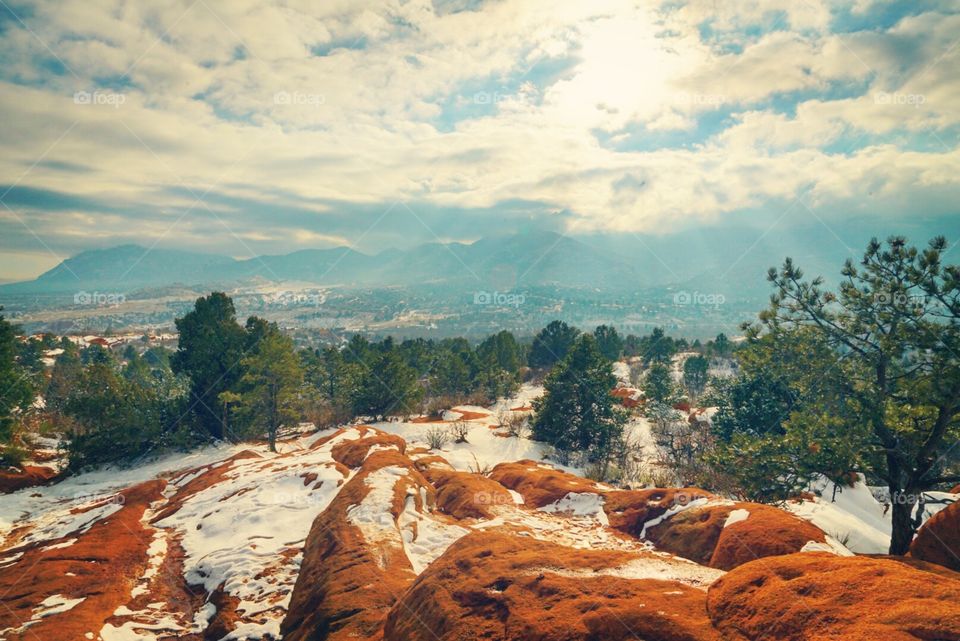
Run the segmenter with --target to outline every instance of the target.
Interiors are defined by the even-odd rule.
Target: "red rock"
[[[707,606],[713,623],[727,641],[752,641],[756,640],[803,641],[880,640],[885,641],[960,640],[960,574],[936,576],[902,562],[864,557],[840,557],[823,553],[802,553],[762,559],[740,566],[715,582],[709,589]]]
[[[704,592],[678,582],[650,579],[629,579],[596,572],[617,567],[639,557],[630,553],[601,550],[576,550],[530,538],[491,532],[475,532],[459,540],[425,570],[388,614],[384,629],[384,641],[622,641],[720,641],[707,618]]]
[[[357,468],[361,466],[371,449],[377,447],[394,448],[403,455],[406,448],[406,441],[397,435],[389,434],[373,428],[365,428],[373,434],[357,439],[343,441],[335,445],[332,450],[332,456],[334,460],[345,465],[350,468]]]
[[[490,473],[489,477],[503,486],[521,494],[526,505],[539,508],[561,499],[569,493],[593,493],[602,494],[603,490],[595,483],[586,479],[554,469],[531,460],[523,460],[515,462],[498,464]]]
[[[316,518],[305,543],[303,559],[288,611],[280,629],[286,641],[322,641],[328,639],[378,639],[385,614],[416,576],[403,550],[398,531],[395,539],[367,541],[360,528],[347,519],[350,508],[361,504],[371,489],[365,480],[380,469],[393,466],[405,469],[394,488],[392,505],[386,507],[396,520],[404,508],[409,488],[421,509],[421,489],[426,492],[428,504],[435,501],[434,490],[408,457],[396,451],[376,451],[366,457],[361,470],[344,486],[327,509]]]
[[[669,510],[686,505],[695,500],[704,498],[709,499],[714,497],[710,492],[696,488],[657,488],[645,490],[611,491],[604,493],[605,502],[604,507],[611,527],[634,537],[640,537],[647,523],[661,516]]]
[[[655,544],[657,548],[710,567],[727,570],[760,558],[800,552],[809,541],[825,543],[825,533],[807,521],[772,506],[752,503],[737,503],[733,505],[708,505],[688,508],[666,519],[660,524],[648,528],[646,538]],[[746,519],[724,526],[733,510],[746,510],[749,514]]]
[[[493,518],[496,514],[496,507],[503,505],[515,505],[514,499],[504,487],[492,479],[473,473],[433,468],[427,468],[423,474],[437,489],[436,499],[438,508],[445,513],[457,519],[470,518],[480,519]]]
[[[24,488],[47,484],[57,479],[58,475],[57,471],[51,468],[44,466],[23,465],[20,471],[0,471],[0,493],[9,493],[17,491]]]
[[[948,506],[926,521],[919,530],[910,548],[911,557],[946,567],[956,571],[960,572],[960,501]]]

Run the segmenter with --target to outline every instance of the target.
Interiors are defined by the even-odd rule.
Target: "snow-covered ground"
[[[825,478],[813,483],[810,489],[817,497],[813,500],[786,503],[785,509],[811,522],[855,553],[862,554],[885,554],[889,548],[891,532],[891,512],[889,507],[879,503],[861,477],[854,487],[838,487],[834,495],[834,484]],[[945,507],[946,503],[927,506],[924,515],[924,520]],[[956,500],[956,495],[933,492],[927,494],[936,499],[946,501]]]

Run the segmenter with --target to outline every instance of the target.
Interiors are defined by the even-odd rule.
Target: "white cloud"
[[[50,52],[26,31],[9,26],[0,47],[9,64],[0,87],[0,110],[7,125],[0,134],[0,168],[12,183],[39,158],[85,165],[86,171],[68,172],[38,164],[20,184],[132,207],[187,209],[190,191],[296,205],[317,215],[316,229],[240,229],[236,235],[254,241],[281,236],[294,244],[354,242],[351,237],[325,232],[322,217],[333,215],[326,201],[368,204],[415,201],[450,207],[492,207],[514,198],[540,202],[569,213],[574,229],[652,230],[689,220],[714,221],[733,211],[774,206],[802,195],[821,208],[858,198],[867,204],[925,189],[957,189],[956,106],[960,97],[956,42],[960,16],[935,13],[906,18],[888,30],[830,33],[831,7],[828,2],[692,2],[675,9],[606,0],[596,3],[508,0],[486,3],[481,10],[437,15],[429,1],[271,3],[242,0],[172,3],[38,3],[25,22],[67,65],[64,74],[50,72]],[[85,235],[93,225],[127,234],[120,213],[89,220],[65,215],[49,233]],[[122,105],[75,105],[73,92],[98,89],[98,79],[112,82],[101,91],[122,93]],[[163,233],[175,217],[142,222],[142,233]],[[918,136],[943,138],[942,148],[918,152]],[[201,233],[197,222],[187,215],[175,233]],[[705,41],[698,30],[705,21],[721,36]],[[229,227],[230,207],[210,205]],[[902,105],[898,96],[922,96]],[[496,98],[478,104],[477,93]]]

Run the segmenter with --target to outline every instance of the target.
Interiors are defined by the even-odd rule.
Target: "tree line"
[[[570,355],[579,341],[589,336],[606,363],[631,353],[661,360],[687,345],[656,330],[649,336],[621,336],[613,327],[601,326],[587,335],[561,321],[553,322],[525,342],[504,330],[474,344],[463,338],[442,339],[372,340],[356,334],[342,345],[297,350],[292,339],[275,324],[254,316],[241,323],[230,297],[219,291],[197,299],[192,310],[175,321],[179,336],[178,349],[126,347],[121,353],[96,345],[81,348],[71,341],[47,335],[18,341],[18,329],[0,316],[0,374],[7,390],[0,406],[0,444],[5,459],[14,464],[23,455],[16,434],[27,437],[27,431],[62,434],[71,470],[113,462],[132,461],[165,449],[189,447],[208,440],[265,438],[272,449],[282,430],[304,421],[322,427],[338,425],[357,417],[383,418],[424,413],[433,414],[462,403],[485,405],[515,392],[525,377],[541,377]],[[63,350],[51,368],[43,367],[43,353],[56,347]],[[35,405],[36,398],[43,398],[42,408]]]

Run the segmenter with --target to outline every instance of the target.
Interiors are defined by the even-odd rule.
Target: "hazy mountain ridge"
[[[950,219],[920,220],[910,229],[865,228],[854,221],[830,227],[817,224],[786,229],[721,228],[660,235],[611,234],[575,237],[542,231],[483,238],[473,243],[429,243],[405,250],[387,249],[373,255],[350,248],[307,249],[240,260],[222,255],[128,245],[85,251],[68,259],[32,281],[0,285],[0,294],[48,293],[87,290],[130,292],[139,289],[177,285],[227,287],[266,281],[276,282],[293,281],[327,285],[374,287],[438,285],[505,291],[544,286],[614,292],[663,287],[714,293],[754,300],[767,295],[766,270],[791,255],[809,276],[823,275],[829,283],[835,281],[846,258],[858,259],[869,237],[901,233],[920,246],[937,233],[960,239],[960,223]]]

